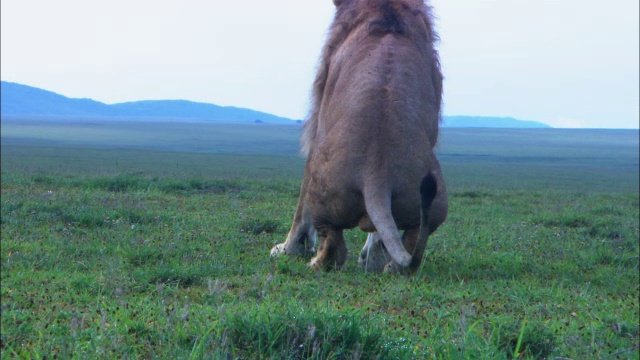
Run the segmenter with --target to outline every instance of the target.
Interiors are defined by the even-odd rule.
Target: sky
[[[310,92],[319,57],[334,11],[331,0],[44,0],[1,0],[0,79],[41,88],[74,98],[89,98],[109,104],[128,101],[178,99],[249,108],[295,119],[304,119],[309,109]],[[440,54],[444,81],[443,114],[450,115],[497,116],[540,121],[555,127],[590,128],[639,128],[640,77],[639,0],[431,0],[436,18],[435,25],[441,39],[437,47]]]

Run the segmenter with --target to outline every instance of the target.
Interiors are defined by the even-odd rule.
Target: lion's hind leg
[[[322,270],[341,269],[346,261],[348,252],[344,239],[342,230],[335,228],[323,228],[322,230],[318,230],[317,234],[319,240],[317,256],[312,259],[309,265],[312,268],[316,270]]]

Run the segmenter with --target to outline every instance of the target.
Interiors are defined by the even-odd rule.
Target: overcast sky
[[[304,118],[308,110],[310,90],[320,51],[335,8],[331,0],[130,0],[90,1],[84,0],[1,0],[1,79],[42,88],[70,97],[86,97],[107,103],[154,99],[181,99],[250,108],[296,119]],[[560,127],[639,128],[639,0],[432,0],[441,41],[439,48],[444,76],[444,115],[510,116],[525,120],[535,120]]]

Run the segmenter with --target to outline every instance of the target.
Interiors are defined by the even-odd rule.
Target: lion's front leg
[[[305,205],[303,204],[299,204],[290,230],[284,243],[276,244],[271,250],[271,256],[275,257],[283,254],[301,256],[311,256],[315,253],[316,233]],[[299,202],[303,202],[302,198]]]
[[[382,272],[387,264],[392,261],[390,256],[384,246],[380,237],[377,232],[372,232],[368,234],[366,243],[361,252],[359,259],[359,265],[367,272]]]
[[[292,226],[284,243],[278,244],[272,248],[270,253],[272,257],[279,256],[283,254],[309,257],[315,255],[316,232],[311,220],[311,216],[306,201],[307,178],[306,173],[301,188],[300,194],[296,211],[293,220]]]
[[[382,240],[377,232],[368,233],[367,241],[362,250],[359,260],[360,267],[364,268],[366,272],[398,272],[399,267],[397,265],[393,260],[384,246]],[[417,228],[405,230],[402,237],[404,247],[409,253],[413,253],[415,246],[416,240],[419,234],[419,229]]]

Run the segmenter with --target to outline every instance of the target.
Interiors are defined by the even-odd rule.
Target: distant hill
[[[244,108],[219,106],[214,104],[193,102],[185,100],[151,100],[120,103],[110,105],[90,99],[69,98],[53,92],[25,85],[10,82],[2,81],[0,92],[0,116],[5,117],[26,117],[30,116],[68,118],[105,118],[142,119],[151,121],[170,120],[178,121],[183,120],[197,120],[230,123],[251,123],[296,124],[294,120],[262,112]],[[517,120],[513,118],[466,116],[444,116],[443,127],[527,128],[547,128],[551,126],[538,122]]]
[[[0,89],[0,106],[2,115],[24,115],[69,116],[88,116],[96,114],[107,114],[110,106],[90,99],[71,99],[55,93],[37,88],[10,82],[2,81]]]
[[[140,101],[120,103],[110,105],[89,99],[69,98],[59,94],[33,87],[10,82],[2,81],[0,92],[0,116],[43,116],[81,118],[131,118],[151,120],[199,120],[236,123],[253,123],[292,124],[296,123],[291,119],[249,109],[233,107],[225,107],[212,104],[178,100]]]

